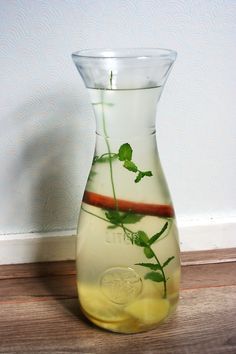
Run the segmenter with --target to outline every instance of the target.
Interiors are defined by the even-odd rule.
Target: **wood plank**
[[[194,289],[206,287],[206,288],[211,287],[219,287],[231,285],[236,285],[236,262],[229,263],[205,264],[185,266],[182,267],[182,289]]]
[[[62,276],[56,276],[36,278],[26,278],[6,279],[0,281],[0,305],[4,302],[20,302],[39,301],[39,297],[43,301],[48,298],[77,298],[76,279],[75,275],[64,275]]]
[[[75,262],[54,262],[45,264],[4,266],[4,270],[0,266],[0,273],[3,277],[0,281],[0,353],[8,354],[19,353],[68,353],[72,352],[84,354],[127,354],[189,354],[227,354],[236,353],[236,276],[236,262],[211,264],[196,264],[182,267],[182,287],[180,305],[176,314],[165,323],[155,330],[149,332],[132,335],[113,334],[102,330],[89,323],[80,312],[76,292]]]
[[[155,330],[149,332],[131,335],[114,334],[102,330],[88,323],[80,312],[76,299],[62,299],[58,300],[52,299],[44,302],[13,304],[4,304],[0,309],[0,352],[6,354],[11,353],[67,353],[71,352],[85,354],[142,354],[146,353],[171,354],[181,354],[186,353],[197,354],[201,353],[212,354],[236,354],[236,329],[235,325],[236,311],[235,302],[236,286],[229,286],[222,288],[195,289],[186,290],[182,292],[180,304],[178,311],[172,318]]]
[[[52,275],[76,274],[75,261],[56,261],[58,262],[32,263],[28,264],[6,265],[0,265],[0,279],[4,279],[34,277],[40,277]],[[223,249],[204,251],[185,252],[181,253],[181,262],[183,266],[187,265],[198,264],[221,263],[230,262],[236,261],[236,249],[234,248],[228,249]]]
[[[57,262],[32,263],[26,264],[0,265],[0,279],[8,279],[38,277],[71,274],[76,274],[75,261],[55,261]]]
[[[41,301],[51,297],[56,298],[77,298],[76,282],[76,278],[75,274],[64,274],[60,276],[56,275],[34,278],[32,277],[8,279],[4,279],[0,280],[0,303],[12,301],[13,302],[35,301],[37,297],[41,297]],[[236,285],[236,262],[230,263],[199,265],[186,266],[182,267],[182,274],[181,289],[193,289],[207,287],[220,287],[232,285]]]
[[[229,248],[227,249],[219,249],[203,251],[199,251],[185,252],[181,253],[181,264],[183,265],[200,264],[219,263],[232,262],[236,261],[236,248]]]

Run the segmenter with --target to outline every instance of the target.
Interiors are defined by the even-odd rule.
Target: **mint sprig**
[[[155,259],[156,263],[137,263],[135,264],[143,267],[148,268],[153,271],[145,274],[144,278],[157,282],[164,282],[164,297],[168,296],[167,295],[167,280],[164,269],[175,257],[174,256],[170,257],[162,264],[157,257],[151,246],[162,236],[168,227],[168,222],[166,222],[160,231],[149,238],[147,234],[143,231],[138,231],[134,238],[134,242],[137,246],[142,247],[146,258],[151,259]]]
[[[124,161],[126,160],[131,161],[132,159],[132,153],[133,151],[131,147],[128,143],[125,143],[121,145],[119,149],[118,156],[120,161]]]
[[[100,156],[95,155],[93,159],[93,160],[92,164],[94,165],[96,163],[102,163],[109,162],[111,160],[117,159],[118,155],[114,153],[105,153]]]
[[[135,180],[135,183],[137,183],[141,181],[145,176],[149,177],[153,176],[152,172],[150,171],[141,171],[137,166],[132,160],[132,155],[133,151],[131,147],[128,143],[124,143],[126,144],[121,145],[119,149],[118,156],[118,157],[120,161],[124,161],[123,166],[123,167],[132,172],[137,173]]]
[[[121,212],[114,210],[110,210],[106,212],[105,211],[105,215],[108,220],[113,224],[119,226],[122,224],[133,224],[139,222],[143,217],[143,215],[136,214],[131,212]]]

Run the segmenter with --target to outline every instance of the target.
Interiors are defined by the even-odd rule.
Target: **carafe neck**
[[[125,138],[145,136],[155,133],[155,127],[156,107],[162,91],[162,87],[148,87],[150,88],[138,89],[111,90],[105,89],[89,89],[91,101],[96,119],[96,130],[98,135],[113,138]]]
[[[90,92],[92,104],[94,109],[97,125],[97,133],[106,137],[115,137],[115,138],[145,135],[149,135],[155,132],[155,126],[156,106],[161,94],[163,88],[176,57],[176,52],[171,50],[154,48],[145,48],[141,49],[135,48],[129,49],[120,49],[84,50],[74,53],[72,56],[76,66],[87,88]]]

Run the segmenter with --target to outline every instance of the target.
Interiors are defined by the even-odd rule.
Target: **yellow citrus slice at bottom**
[[[83,309],[85,310],[87,314],[99,320],[107,322],[117,322],[126,320],[128,314],[126,313],[118,306],[109,302],[101,293],[101,292],[95,289],[91,288],[86,289],[83,285],[81,293],[80,301]]]
[[[126,313],[134,317],[140,321],[145,324],[155,324],[161,321],[167,317],[169,310],[170,304],[169,306],[169,302],[167,299],[143,298],[144,299],[137,300],[131,303],[127,306],[125,308]]]

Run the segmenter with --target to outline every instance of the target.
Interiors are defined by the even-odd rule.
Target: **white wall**
[[[75,229],[80,201],[93,152],[93,136],[94,124],[85,89],[70,57],[71,52],[84,48],[95,47],[161,47],[172,48],[178,51],[178,59],[170,76],[159,106],[158,123],[159,150],[175,206],[180,226],[198,223],[207,224],[213,222],[234,222],[236,218],[235,166],[236,160],[236,69],[236,1],[232,0],[164,0],[63,0],[21,0],[0,0],[0,80],[1,84],[0,105],[0,196],[0,234],[10,234]]]

